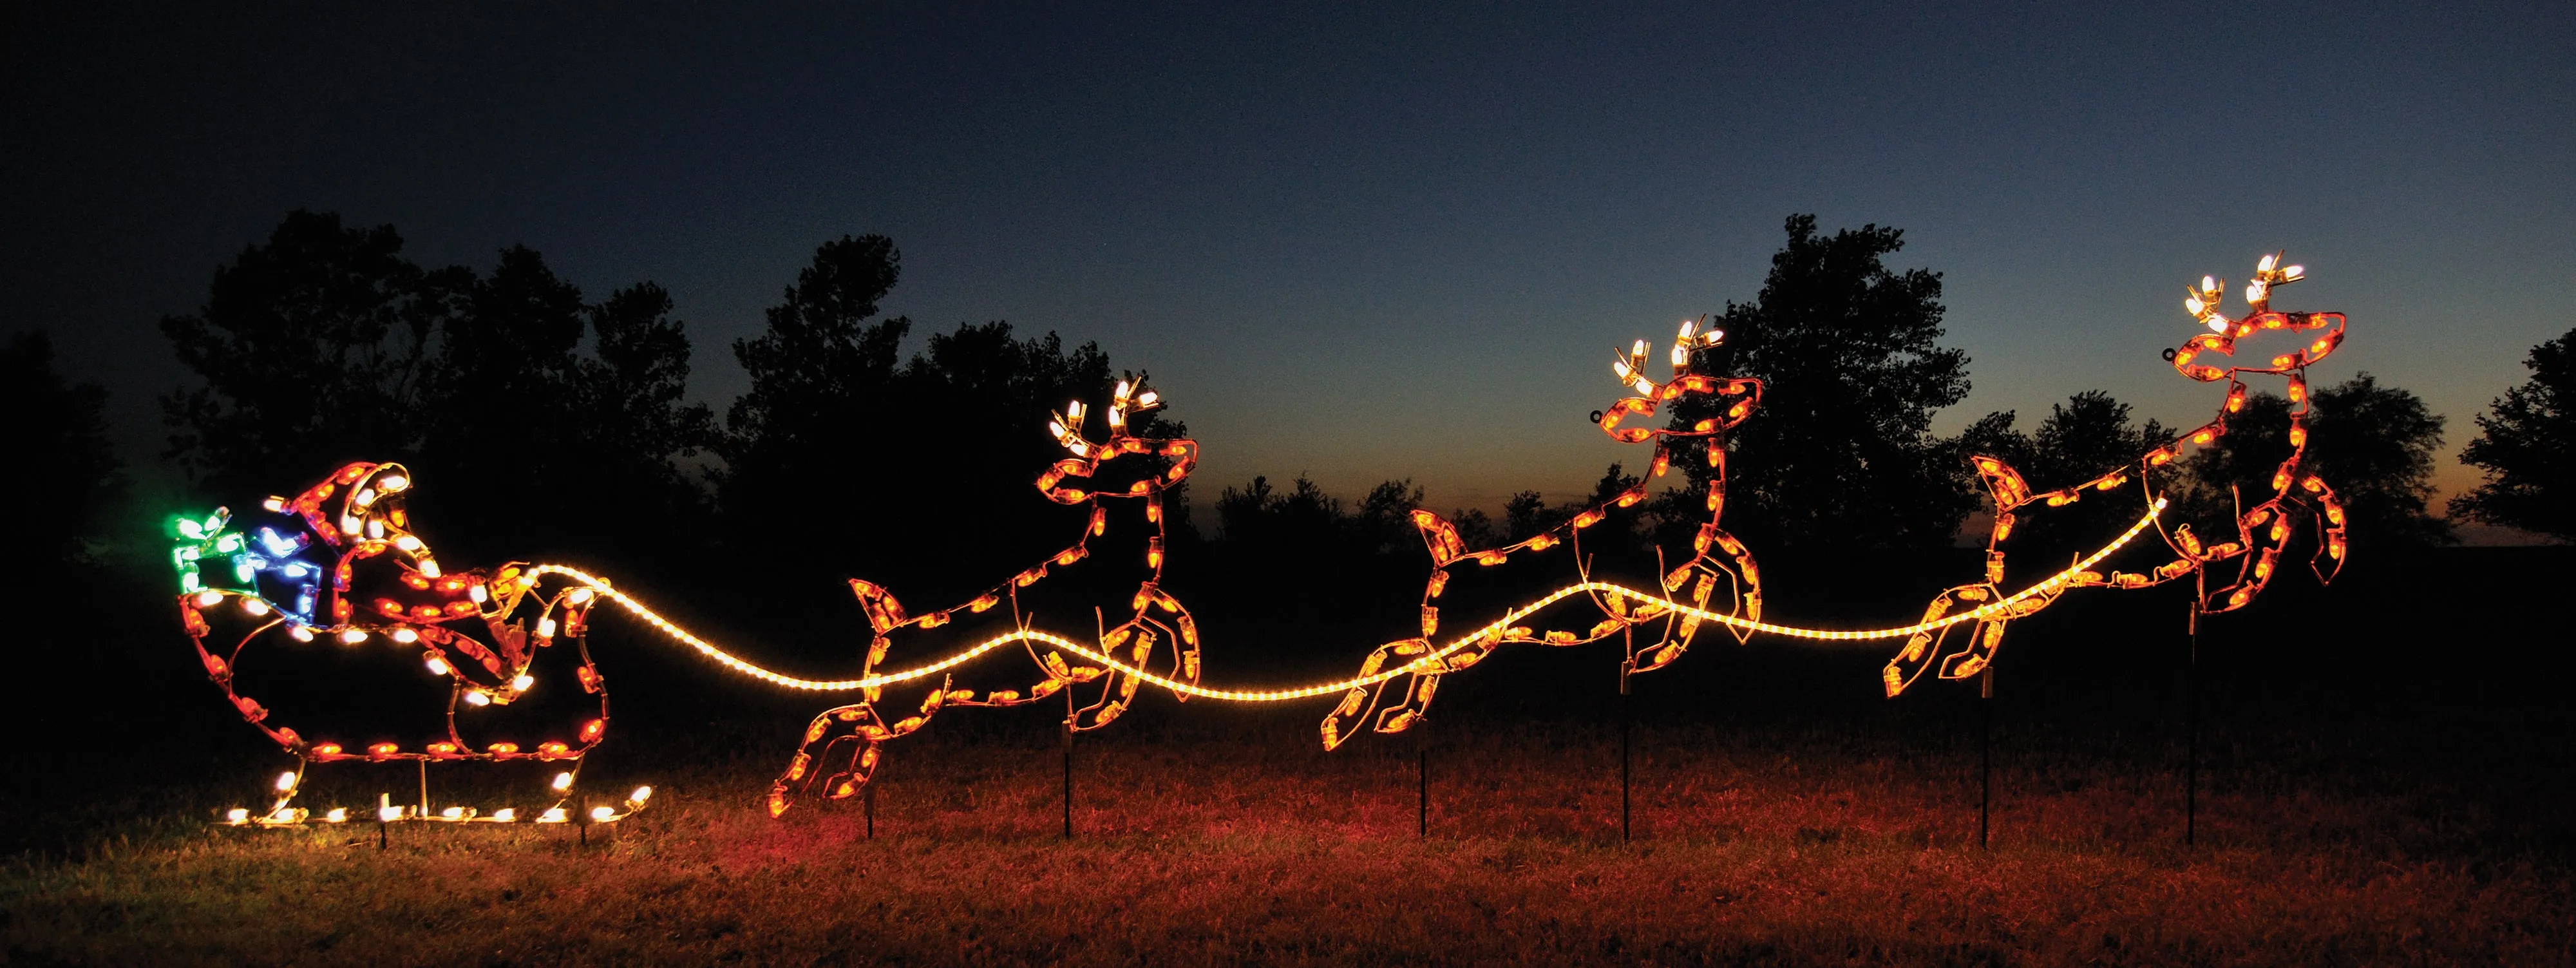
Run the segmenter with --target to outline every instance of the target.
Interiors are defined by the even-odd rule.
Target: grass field
[[[755,805],[813,703],[762,697],[727,706],[660,706],[648,690],[620,714],[634,725],[593,764],[598,789],[653,782],[654,808],[582,845],[566,828],[399,828],[380,851],[371,831],[257,832],[211,828],[210,811],[247,800],[267,763],[248,742],[153,775],[78,786],[50,827],[0,866],[0,947],[10,964],[277,963],[396,965],[563,963],[1079,964],[2576,964],[2571,725],[2548,615],[2525,612],[2447,641],[2358,620],[2273,639],[2242,623],[2202,666],[2199,844],[2181,844],[2185,724],[2179,644],[2168,634],[2113,662],[2114,645],[2073,635],[2121,616],[2077,614],[2020,629],[1990,715],[1994,802],[1991,847],[1977,846],[1979,700],[1955,684],[1892,702],[1874,694],[1878,654],[1710,644],[1633,698],[1633,839],[1620,840],[1618,703],[1603,660],[1576,650],[1511,656],[1455,679],[1419,736],[1364,737],[1333,754],[1315,748],[1316,707],[1240,709],[1156,702],[1075,747],[1074,839],[1062,839],[1062,750],[1046,713],[958,710],[889,749],[870,839],[858,804],[811,805],[772,822]],[[1417,837],[1417,762],[1428,762],[1429,837]],[[2454,657],[2409,673],[2408,656]]]

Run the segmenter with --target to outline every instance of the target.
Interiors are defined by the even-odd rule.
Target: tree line
[[[1049,407],[1099,396],[1120,375],[1103,349],[993,321],[926,333],[918,353],[903,355],[916,323],[879,312],[902,270],[894,242],[873,234],[825,241],[767,311],[764,331],[730,346],[750,386],[719,415],[686,395],[693,345],[668,293],[648,280],[590,297],[523,245],[500,250],[489,269],[415,264],[396,230],[299,210],[214,272],[202,307],[160,323],[174,354],[199,380],[162,398],[173,461],[201,500],[247,500],[304,484],[346,460],[405,460],[422,477],[415,512],[454,561],[541,557],[644,573],[755,597],[773,579],[834,591],[841,576],[892,576],[920,588],[967,587],[1026,557],[1053,551],[1074,523],[1027,484],[1059,452],[1043,429]],[[1875,225],[1825,234],[1795,215],[1760,291],[1714,315],[1730,337],[1701,361],[1702,372],[1759,377],[1768,384],[1762,410],[1730,436],[1728,527],[1764,554],[1951,546],[1984,499],[1966,456],[2005,456],[2042,488],[2070,483],[2131,462],[2175,432],[2100,391],[2077,393],[2025,429],[2014,412],[1988,413],[1953,435],[1933,432],[1933,415],[1967,397],[1969,358],[1945,345],[1939,273],[1890,267],[1903,233]],[[2313,392],[2311,466],[2345,494],[2356,545],[2453,541],[2426,504],[2445,421],[2412,393],[2363,373]],[[10,476],[23,506],[52,509],[35,526],[38,565],[92,559],[125,477],[105,442],[102,390],[63,382],[42,335],[20,335],[5,345],[6,386],[34,439],[26,472]],[[1220,487],[1204,537],[1193,530],[1187,489],[1173,496],[1174,540],[1303,569],[1422,554],[1407,516],[1424,495],[1410,480],[1390,480],[1347,502],[1302,477],[1281,485],[1264,476]],[[2531,351],[2531,380],[2496,401],[2462,459],[2487,471],[2486,484],[2450,501],[2452,519],[2488,521],[2567,539],[2576,422],[2561,399],[2576,373],[2574,332]],[[2235,492],[2258,493],[2287,449],[2288,400],[2257,393],[2219,446],[2191,456],[2173,488],[2189,517],[2224,522]],[[1685,540],[1701,520],[1705,462],[1685,453],[1675,462],[1691,481],[1586,533],[1586,543],[1611,552]],[[1450,509],[1471,544],[1505,542],[1537,532],[1632,485],[1641,468],[1610,465],[1592,494],[1556,503],[1524,490],[1499,510]],[[2019,544],[2077,546],[2115,528],[2116,510],[2098,502],[2034,520]],[[1185,434],[1182,424],[1158,412],[1147,434]],[[1710,416],[1682,407],[1677,424]]]

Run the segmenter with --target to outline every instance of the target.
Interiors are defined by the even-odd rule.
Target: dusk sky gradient
[[[299,206],[399,228],[415,261],[489,268],[499,247],[525,242],[594,299],[641,279],[669,288],[695,345],[692,391],[721,410],[746,384],[730,353],[824,239],[882,232],[901,247],[905,274],[885,307],[927,331],[996,319],[1101,345],[1116,367],[1147,369],[1207,451],[1198,490],[1303,472],[1348,498],[1384,478],[1413,477],[1436,507],[1497,507],[1514,490],[1583,493],[1610,460],[1643,460],[1584,421],[1619,395],[1607,364],[1633,338],[1667,342],[1677,321],[1754,297],[1790,212],[1815,212],[1825,230],[1875,223],[1906,231],[1898,265],[1943,272],[1949,345],[1967,350],[1975,390],[1935,425],[1947,432],[1992,409],[2018,410],[2025,431],[2071,393],[2099,387],[2168,424],[2205,420],[2220,393],[2177,377],[2157,354],[2194,332],[2179,300],[2204,272],[2241,284],[2257,255],[2282,247],[2312,275],[2279,303],[2351,313],[2351,342],[2312,375],[2327,384],[2367,369],[2450,419],[2440,480],[2447,493],[2477,480],[2454,456],[2490,400],[2524,379],[2528,347],[2576,328],[2576,5],[1888,5],[1674,6],[1658,14],[1561,7],[1036,8],[874,4],[759,10],[548,2],[533,4],[388,3],[362,9],[9,7],[0,122],[0,331],[48,330],[71,377],[105,384],[128,460],[148,463],[162,444],[156,397],[187,380],[154,323],[201,304],[211,272]],[[279,468],[281,488],[317,469]]]

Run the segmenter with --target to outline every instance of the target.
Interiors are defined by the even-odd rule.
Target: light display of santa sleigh
[[[1654,445],[1648,479],[1546,531],[1498,548],[1470,549],[1438,514],[1414,512],[1433,564],[1421,598],[1419,633],[1380,645],[1350,678],[1260,689],[1203,685],[1196,621],[1165,588],[1164,494],[1197,464],[1196,441],[1148,436],[1130,420],[1161,405],[1139,378],[1110,391],[1108,443],[1086,438],[1081,403],[1052,414],[1048,433],[1070,453],[1035,481],[1049,501],[1091,511],[1061,550],[960,603],[914,615],[878,582],[850,581],[874,634],[853,678],[816,680],[763,667],[683,628],[601,577],[561,564],[507,564],[487,572],[442,570],[403,508],[414,481],[400,464],[351,463],[293,499],[271,498],[256,512],[177,522],[181,613],[207,672],[240,714],[295,759],[267,810],[231,809],[226,821],[249,828],[378,821],[610,823],[644,807],[651,789],[638,788],[614,806],[589,803],[575,791],[582,764],[609,727],[606,688],[583,639],[589,610],[601,600],[722,667],[781,688],[858,698],[817,715],[766,800],[773,817],[808,793],[841,800],[861,794],[881,763],[884,744],[921,728],[945,706],[1019,706],[1061,699],[1068,734],[1113,722],[1146,685],[1186,698],[1261,704],[1341,697],[1319,728],[1328,750],[1364,731],[1398,733],[1421,722],[1439,683],[1514,642],[1566,646],[1620,637],[1623,676],[1674,663],[1703,627],[1829,644],[1903,641],[1880,675],[1891,698],[1922,677],[1973,679],[1991,668],[2009,622],[2040,612],[2072,588],[2144,589],[2192,576],[2197,616],[2245,607],[2266,587],[2304,520],[2315,519],[2317,578],[2330,581],[2347,556],[2346,513],[2334,490],[2309,467],[2307,369],[2342,343],[2343,314],[2274,311],[2271,291],[2305,276],[2275,253],[2259,261],[2242,320],[2219,314],[2220,283],[2206,278],[2184,305],[2206,328],[2167,357],[2183,377],[2230,387],[2212,421],[2096,478],[2040,492],[2001,459],[1980,455],[1972,463],[1995,501],[1984,580],[1940,592],[1917,623],[1889,628],[1828,628],[1764,620],[1763,589],[1751,550],[1720,526],[1726,483],[1723,432],[1754,415],[1764,387],[1758,380],[1697,373],[1694,354],[1724,337],[1685,321],[1674,343],[1670,381],[1644,376],[1649,346],[1640,340],[1612,364],[1620,384],[1636,391],[1603,414],[1600,428],[1622,443]],[[2192,447],[2211,447],[2248,402],[2247,375],[2286,380],[2290,453],[2270,479],[2270,497],[2234,514],[2232,539],[2210,543],[2163,519],[2169,503],[2152,478]],[[1688,554],[1661,558],[1652,590],[1600,580],[1582,563],[1580,532],[1646,500],[1680,444],[1696,440],[1710,465],[1705,514]],[[1134,591],[1094,610],[1096,630],[1068,635],[1037,628],[1018,596],[1050,573],[1092,559],[1094,538],[1107,539],[1111,502],[1141,509],[1144,558]],[[2138,517],[2063,568],[2007,591],[2003,553],[2017,518],[2110,493],[2138,483]],[[1481,627],[1444,621],[1437,603],[1455,568],[1496,565],[1563,545],[1577,581],[1490,615]],[[550,804],[523,818],[514,807],[431,809],[427,779],[431,764],[472,761],[539,766]],[[310,766],[344,762],[417,765],[422,779],[418,802],[399,806],[379,793],[371,817],[295,805]],[[962,689],[954,674],[986,654],[1018,646],[1040,677],[1023,688]],[[2310,341],[2261,365],[2212,366],[2208,354],[2232,358],[2239,341],[2278,330]],[[2175,554],[2140,573],[2099,568],[2150,531]],[[1713,415],[1685,426],[1619,426],[1687,398],[1704,398]],[[896,633],[929,647],[915,661],[887,663]],[[379,714],[371,725],[346,726],[352,708]]]
[[[644,807],[652,790],[640,786],[615,803],[586,803],[577,785],[584,759],[606,736],[610,713],[605,684],[584,643],[587,614],[598,593],[590,587],[542,589],[535,569],[516,563],[489,570],[446,571],[411,528],[405,500],[414,479],[400,464],[352,463],[292,498],[271,497],[258,510],[176,521],[180,615],[209,677],[244,718],[295,760],[275,778],[273,802],[265,809],[231,808],[224,822],[253,828],[353,822],[613,823]],[[434,807],[428,796],[431,765],[467,762],[535,764],[544,790],[530,813],[511,805]],[[419,769],[419,799],[380,792],[374,803],[314,810],[297,803],[309,769],[342,763],[413,764]]]

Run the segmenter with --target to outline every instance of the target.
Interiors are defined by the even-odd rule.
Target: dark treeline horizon
[[[83,495],[88,505],[61,519],[64,554],[143,576],[166,549],[138,523],[298,491],[349,460],[404,461],[419,479],[412,506],[422,534],[455,563],[561,560],[661,588],[688,586],[709,613],[761,612],[748,624],[780,627],[847,618],[845,578],[869,578],[927,605],[986,585],[1060,547],[1081,522],[1030,485],[1062,452],[1044,430],[1050,410],[1078,398],[1098,410],[1122,371],[1108,349],[991,320],[938,331],[878,310],[903,270],[894,241],[873,235],[826,240],[770,309],[762,334],[729,347],[752,380],[722,412],[686,399],[692,341],[668,294],[651,281],[585,294],[524,245],[499,250],[490,268],[414,265],[393,226],[346,226],[337,215],[297,211],[214,273],[200,310],[161,322],[171,350],[200,380],[161,399],[184,494],[136,494],[99,441],[96,388],[62,388],[72,481],[29,486]],[[1903,233],[1874,225],[1827,234],[1797,215],[1760,293],[1711,316],[1730,336],[1698,361],[1701,372],[1763,378],[1766,401],[1731,439],[1728,526],[1762,559],[1956,547],[1986,501],[1967,457],[2003,456],[2040,488],[2063,486],[2129,463],[2176,431],[2100,391],[2077,393],[2034,422],[1993,412],[1951,437],[1930,432],[1931,414],[1966,397],[1969,359],[1943,344],[1940,274],[1888,266]],[[1410,479],[1389,479],[1363,495],[1330,495],[1302,474],[1189,482],[1170,497],[1174,553],[1230,574],[1293,585],[1322,574],[1418,575],[1427,558],[1408,518],[1424,497]],[[2315,390],[2311,466],[2345,494],[2356,546],[2449,543],[2451,526],[2425,508],[2444,422],[2411,393],[2362,373]],[[2166,484],[2204,534],[2228,531],[2229,504],[2261,487],[2286,451],[2287,401],[2259,389],[2220,446],[2196,454]],[[1685,450],[1658,497],[1585,534],[1589,552],[1644,563],[1703,524],[1704,461]],[[1632,486],[1651,453],[1608,465],[1593,494],[1559,503],[1521,490],[1499,509],[1439,508],[1474,546],[1514,542]],[[2038,517],[2014,544],[2045,558],[2096,544],[2136,514],[2143,498],[2130,492]],[[40,337],[19,337],[10,352],[57,384]],[[1186,435],[1187,400],[1145,424],[1148,436]],[[925,349],[899,352],[920,327]]]

